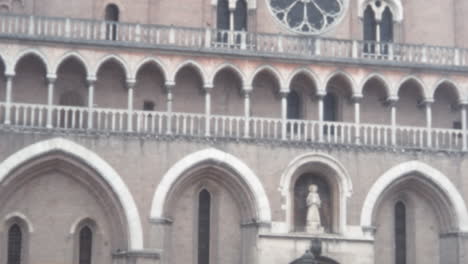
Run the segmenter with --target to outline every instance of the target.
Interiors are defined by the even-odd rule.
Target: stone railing
[[[34,39],[48,41],[62,41],[67,42],[133,46],[137,47],[160,48],[243,54],[250,56],[260,55],[265,56],[308,59],[321,58],[332,58],[336,60],[356,60],[383,63],[392,63],[418,65],[457,66],[468,66],[468,50],[459,48],[391,43],[381,43],[358,40],[347,40],[290,35],[257,33],[211,29],[181,27],[158,25],[145,25],[141,24],[65,18],[29,16],[23,15],[0,14],[0,37]]]
[[[63,132],[115,134],[129,134],[156,137],[180,137],[256,141],[284,142],[304,145],[317,144],[322,144],[342,146],[406,149],[461,151],[467,151],[467,141],[466,132],[455,129],[446,129],[367,124],[359,124],[339,122],[323,122],[307,120],[284,120],[277,118],[268,118],[231,116],[143,111],[130,111],[123,109],[112,109],[60,106],[53,106],[49,109],[47,105],[11,103],[9,112],[7,103],[0,103],[0,120],[2,128],[25,129],[54,130]],[[52,111],[49,119],[47,111]]]

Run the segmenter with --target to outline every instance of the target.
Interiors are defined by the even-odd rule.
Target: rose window
[[[348,0],[267,0],[276,19],[282,24],[294,32],[306,34],[319,34],[324,32],[328,29],[337,24],[344,15],[347,6]]]

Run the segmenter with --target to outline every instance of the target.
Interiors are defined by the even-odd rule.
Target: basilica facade
[[[457,0],[103,0],[60,1],[50,0],[0,0],[0,263],[13,264],[71,263],[76,264],[268,264],[310,263],[373,264],[468,264],[468,180],[464,179],[468,163],[468,58],[467,1]]]

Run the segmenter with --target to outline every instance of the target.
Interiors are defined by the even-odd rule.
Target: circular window
[[[320,34],[328,30],[340,22],[344,15],[348,4],[348,0],[267,0],[268,3],[275,17],[280,23],[296,33],[309,34]]]

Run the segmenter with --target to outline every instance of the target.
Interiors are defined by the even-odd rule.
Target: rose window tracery
[[[267,0],[276,19],[282,24],[294,32],[306,34],[319,34],[324,32],[331,27],[337,24],[344,15],[347,6],[348,0]]]

